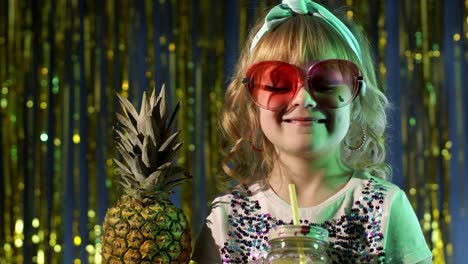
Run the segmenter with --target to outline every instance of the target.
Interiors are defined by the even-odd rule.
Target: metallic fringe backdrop
[[[183,208],[191,222],[195,237],[207,212],[206,207],[215,194],[215,176],[221,173],[217,126],[217,118],[223,103],[223,93],[248,29],[261,12],[278,0],[161,0],[157,1],[143,0],[98,1],[86,0],[0,0],[0,135],[2,148],[0,154],[0,263],[100,263],[100,227],[107,207],[113,205],[120,193],[112,159],[116,154],[112,129],[118,108],[115,92],[122,93],[138,105],[142,92],[166,84],[171,104],[181,100],[182,106],[178,121],[184,146],[177,162],[189,168],[195,177],[193,182],[179,187],[172,197],[175,204]],[[466,166],[468,106],[467,74],[468,0],[399,1],[395,0],[336,0],[323,2],[330,7],[340,7],[348,17],[361,23],[375,49],[380,80],[393,104],[388,132],[389,159],[394,169],[393,181],[405,189],[418,215],[429,245],[433,250],[435,263],[461,263],[468,258],[466,244],[468,235]]]

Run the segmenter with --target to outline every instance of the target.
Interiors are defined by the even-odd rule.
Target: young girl
[[[431,263],[431,252],[426,243],[417,218],[404,192],[395,185],[387,181],[390,171],[385,162],[384,132],[386,125],[387,100],[377,84],[369,47],[364,38],[346,26],[325,8],[310,0],[286,0],[269,11],[265,18],[252,30],[247,47],[243,50],[233,78],[226,92],[226,100],[221,123],[228,155],[224,170],[241,184],[229,193],[215,199],[198,239],[192,258],[199,263],[245,263],[260,261],[268,250],[268,231],[275,226],[294,224],[289,202],[288,184],[295,184],[301,225],[320,225],[328,230],[330,243],[327,252],[331,263]]]

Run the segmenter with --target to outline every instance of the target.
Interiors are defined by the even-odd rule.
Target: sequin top
[[[328,229],[330,242],[327,252],[331,263],[417,263],[431,258],[431,252],[427,245],[417,218],[404,192],[397,186],[387,181],[373,177],[363,172],[356,172],[344,187],[325,201],[316,206],[299,209],[302,225],[318,225]],[[290,206],[270,189],[261,189],[259,184],[253,184],[218,197],[213,201],[211,210],[198,237],[192,258],[198,263],[259,263],[268,250],[268,231],[273,227],[279,225],[288,225],[293,223]]]

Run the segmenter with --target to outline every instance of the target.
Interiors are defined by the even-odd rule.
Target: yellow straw
[[[293,221],[294,225],[300,225],[298,206],[297,197],[295,186],[294,184],[289,184],[289,191],[291,207],[292,207]]]
[[[296,225],[300,225],[299,211],[298,208],[297,196],[295,186],[294,184],[290,184],[288,185],[289,189],[290,201],[292,210],[293,218],[293,224]],[[306,260],[302,246],[300,243],[299,248],[299,260],[301,264],[305,264]]]

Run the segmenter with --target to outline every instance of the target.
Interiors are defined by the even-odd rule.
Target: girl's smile
[[[310,116],[298,116],[296,117],[289,117],[283,118],[283,122],[287,123],[292,124],[303,126],[310,126],[313,124],[323,124],[327,121],[325,120],[327,119],[318,117]]]

